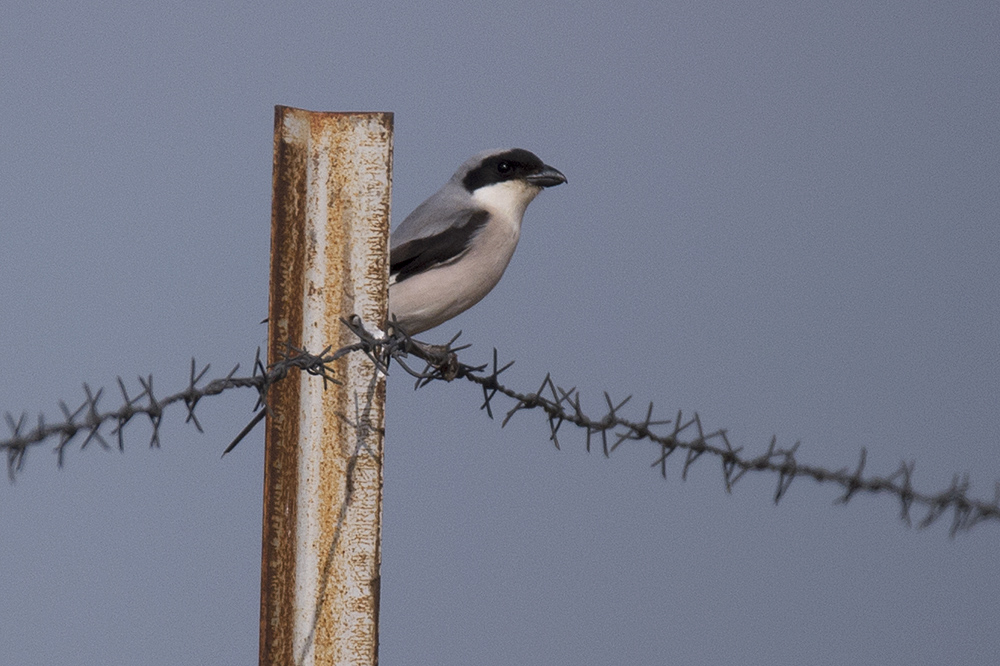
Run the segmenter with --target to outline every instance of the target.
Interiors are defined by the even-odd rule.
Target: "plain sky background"
[[[183,388],[192,354],[222,376],[265,341],[273,106],[395,112],[394,220],[398,222],[470,155],[487,147],[527,147],[568,175],[569,184],[545,192],[528,208],[519,249],[501,285],[476,308],[423,337],[441,342],[462,329],[469,363],[487,362],[493,347],[517,364],[503,377],[514,388],[534,391],[546,373],[583,393],[585,407],[599,414],[605,389],[616,399],[635,393],[634,418],[651,399],[664,419],[683,408],[755,454],[775,435],[809,464],[853,468],[864,446],[872,473],[890,474],[903,459],[916,461],[916,488],[935,493],[969,472],[974,496],[992,500],[1000,463],[1000,8],[995,2],[504,2],[487,3],[355,3],[7,2],[0,11],[0,368],[0,410],[59,418],[58,400],[79,404],[83,381],[109,389],[101,407],[117,407],[116,375],[138,392],[136,376],[152,373],[160,394]],[[521,413],[504,429],[481,412],[476,387],[460,382],[413,391],[411,379],[395,372],[388,386],[381,639],[382,664],[996,664],[1000,654],[1000,532],[993,522],[950,540],[947,519],[924,531],[906,528],[891,497],[860,497],[836,506],[837,488],[799,480],[775,508],[773,476],[754,475],[726,495],[717,461],[701,459],[682,483],[677,459],[660,479],[648,443],[607,459],[583,451],[583,434],[564,429],[562,452],[553,449],[541,414]],[[0,482],[0,662],[13,665],[252,664],[257,660],[262,452],[261,428],[223,461],[218,455],[251,415],[253,392],[232,392],[199,405],[205,435],[184,424],[181,407],[166,412],[160,450],[149,450],[147,424],[128,427],[125,453],[72,449],[61,471],[48,444],[33,450],[15,483]]]

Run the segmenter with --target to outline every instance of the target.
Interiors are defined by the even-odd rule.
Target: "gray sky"
[[[473,310],[425,337],[444,340],[462,328],[468,363],[486,362],[493,347],[517,364],[504,376],[510,386],[533,391],[549,371],[560,385],[580,387],[587,408],[634,392],[637,418],[651,399],[664,419],[683,408],[752,452],[801,440],[800,462],[850,468],[866,446],[870,472],[887,474],[913,459],[919,490],[942,491],[956,473],[971,473],[973,495],[989,499],[1000,473],[1000,260],[1000,10],[995,3],[636,3],[505,3],[78,3],[8,3],[0,13],[0,258],[1,410],[59,417],[58,400],[79,403],[83,381],[108,388],[102,407],[117,404],[114,378],[153,374],[158,393],[182,388],[192,354],[222,375],[265,340],[273,105],[395,112],[394,219],[400,220],[471,154],[490,147],[526,147],[567,174],[570,184],[546,192],[528,209],[519,250],[498,289]],[[833,488],[799,480],[775,508],[772,477],[748,478],[727,496],[715,461],[699,461],[683,484],[676,460],[661,480],[646,445],[608,459],[584,452],[582,434],[567,432],[556,452],[540,414],[520,414],[504,429],[483,414],[473,386],[436,384],[418,392],[397,372],[388,388],[381,652],[383,664],[995,664],[1000,648],[998,529],[989,523],[949,541],[946,520],[925,531],[905,528],[892,499],[859,497],[842,507]],[[254,395],[230,393],[199,406],[205,436],[182,424],[182,410],[167,411],[160,450],[148,450],[146,424],[129,426],[125,453],[73,449],[60,472],[48,446],[33,451],[17,483],[0,485],[0,654],[9,664],[248,664],[257,661],[262,431],[220,462],[219,453],[250,416]]]

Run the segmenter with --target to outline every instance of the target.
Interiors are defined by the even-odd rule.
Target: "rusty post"
[[[334,364],[334,376],[344,384],[324,386],[324,379],[297,371],[269,389],[266,437],[262,569],[260,664],[270,666],[298,664],[377,665],[384,380],[365,356],[351,353]],[[384,321],[387,305],[388,239],[392,151],[392,113],[319,113],[278,106],[275,115],[268,361],[274,363],[290,345],[316,353],[355,341],[339,320],[357,313],[368,326]]]

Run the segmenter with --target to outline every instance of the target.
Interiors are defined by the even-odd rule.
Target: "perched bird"
[[[558,170],[543,163],[535,154],[523,149],[485,151],[467,160],[443,187],[417,207],[390,235],[389,321],[409,335],[416,335],[447,321],[479,302],[499,281],[516,249],[523,215],[529,203],[545,188],[565,183],[567,178]],[[446,376],[455,369],[456,360],[446,346],[429,345],[410,340],[429,359],[440,353]],[[263,419],[268,410],[262,408],[251,422],[223,452],[224,457]]]
[[[566,178],[560,171],[543,163],[535,154],[522,149],[484,151],[466,161],[443,187],[421,204],[392,232],[390,242],[389,320],[411,336],[439,325],[475,305],[498,283],[515,250],[525,209],[544,188],[566,183]]]

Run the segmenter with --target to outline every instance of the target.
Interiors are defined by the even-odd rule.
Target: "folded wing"
[[[489,214],[485,210],[468,208],[459,210],[447,216],[448,219],[425,219],[425,205],[421,205],[409,216],[392,235],[390,246],[390,282],[400,282],[417,273],[454,261],[466,251],[472,239],[487,222]]]

